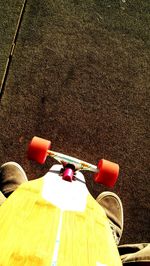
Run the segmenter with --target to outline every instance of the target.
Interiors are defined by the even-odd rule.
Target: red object
[[[94,178],[95,182],[103,184],[109,187],[113,187],[115,184],[117,180],[119,173],[119,165],[115,163],[114,163],[103,159],[99,161],[98,166],[99,172],[94,175]]]
[[[44,164],[47,156],[47,151],[50,149],[51,143],[49,140],[45,140],[45,139],[34,136],[29,145],[27,153],[28,159],[36,161],[41,164]]]
[[[71,168],[69,168],[65,169],[65,171],[63,173],[63,179],[67,181],[72,182],[73,178],[74,172]]]

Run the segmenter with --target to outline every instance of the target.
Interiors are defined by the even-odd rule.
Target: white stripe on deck
[[[62,224],[63,211],[61,211],[60,216],[60,218],[58,228],[56,239],[55,247],[54,250],[53,259],[52,257],[52,262],[51,266],[56,266],[57,264],[58,253],[59,251],[60,239]]]

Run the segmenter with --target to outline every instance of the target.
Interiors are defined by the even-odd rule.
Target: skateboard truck
[[[46,160],[47,156],[49,156],[55,159],[60,163],[64,166],[63,167],[60,174],[61,174],[63,179],[67,181],[70,181],[75,180],[75,173],[76,171],[85,170],[89,171],[94,172],[94,180],[95,182],[103,184],[109,187],[113,187],[115,184],[117,180],[119,173],[119,165],[113,162],[108,161],[104,159],[102,159],[99,161],[97,166],[67,155],[50,150],[51,144],[52,143],[48,140],[41,138],[34,136],[36,137],[33,137],[29,145],[27,154],[28,158],[28,159],[36,161],[41,164],[44,164]]]

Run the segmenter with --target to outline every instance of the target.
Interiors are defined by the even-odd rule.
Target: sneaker
[[[18,187],[18,186],[27,181],[27,178],[26,174],[23,169],[18,163],[14,162],[8,162],[4,164],[0,167],[0,190],[6,198],[7,197]]]
[[[123,208],[122,203],[120,199],[115,193],[111,192],[102,192],[96,199],[96,200],[104,209],[109,220],[110,226],[111,227],[114,238],[117,245],[119,244],[122,235],[123,229]]]

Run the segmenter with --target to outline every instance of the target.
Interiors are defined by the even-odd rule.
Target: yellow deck
[[[103,210],[90,194],[88,194],[86,207],[84,211],[63,211],[46,200],[42,198],[42,193],[44,182],[44,178],[25,183],[18,188],[5,202],[0,208],[0,266],[55,266],[53,265],[61,266],[99,266],[103,265],[112,266],[118,266],[122,265],[109,225],[107,218]]]

